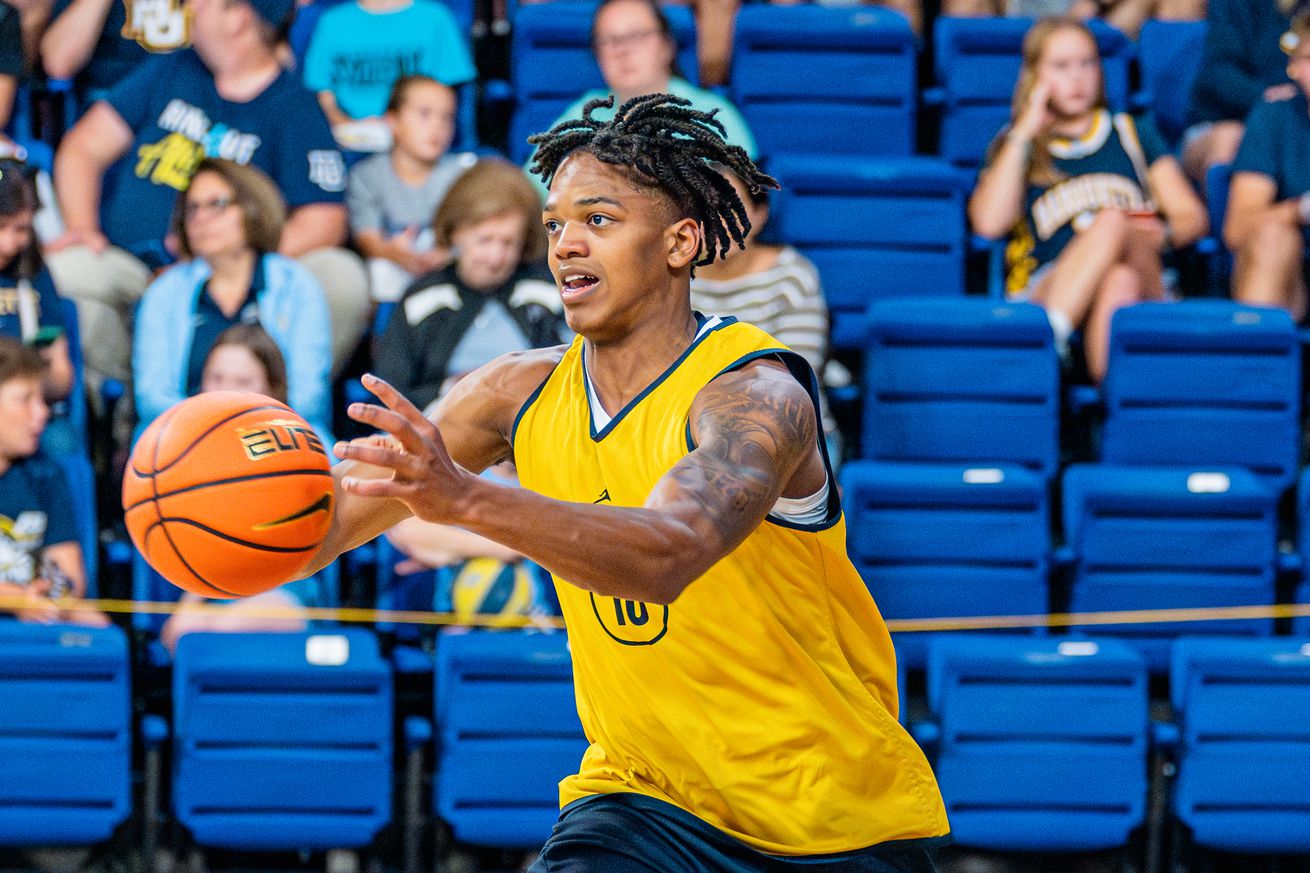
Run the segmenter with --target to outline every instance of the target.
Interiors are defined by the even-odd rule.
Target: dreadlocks
[[[547,132],[529,136],[528,143],[539,146],[531,169],[548,187],[563,161],[575,151],[585,151],[604,163],[622,168],[636,185],[660,190],[672,200],[681,213],[698,221],[702,228],[702,249],[696,265],[708,265],[726,254],[734,242],[741,248],[751,227],[745,206],[729,181],[712,164],[722,165],[737,175],[751,193],[779,186],[776,180],[759,169],[740,146],[726,143],[724,126],[714,117],[718,110],[707,112],[693,109],[689,100],[666,94],[651,94],[632,99],[621,105],[609,123],[592,119],[594,110],[613,107],[613,97],[594,99],[585,104],[581,118],[565,120]]]

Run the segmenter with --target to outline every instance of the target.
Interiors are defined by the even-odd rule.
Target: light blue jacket
[[[286,362],[289,405],[313,427],[327,447],[331,445],[330,377],[332,360],[329,312],[323,290],[309,271],[293,260],[277,254],[263,255],[264,287],[257,299],[259,322],[280,348]],[[149,286],[138,307],[135,320],[132,365],[138,427],[136,436],[155,418],[186,396],[186,377],[191,348],[193,317],[203,284],[210,275],[209,265],[200,258],[171,267]]]

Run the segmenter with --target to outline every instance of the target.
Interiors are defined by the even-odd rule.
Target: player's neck
[[[665,372],[683,353],[695,338],[699,326],[687,308],[680,308],[664,317],[651,320],[619,338],[610,338],[599,341],[587,340],[587,372],[605,411],[612,415],[625,406]]]

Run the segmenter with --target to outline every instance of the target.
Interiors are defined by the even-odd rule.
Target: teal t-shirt
[[[690,101],[694,109],[704,111],[719,110],[715,117],[724,127],[728,143],[741,146],[753,160],[758,157],[758,150],[752,134],[745,120],[733,104],[714,93],[697,87],[680,78],[674,77],[669,82],[668,93]],[[583,108],[588,101],[609,96],[608,92],[599,89],[589,91],[572,104],[551,124],[549,129],[567,119],[581,117]],[[592,118],[600,121],[608,121],[614,116],[615,108],[594,111]],[[529,173],[530,177],[542,192],[546,190],[539,176]],[[535,149],[524,166],[531,167]]]
[[[473,80],[476,75],[467,43],[451,11],[435,0],[412,0],[409,6],[383,11],[367,11],[357,3],[347,3],[331,8],[322,15],[314,31],[305,59],[304,82],[312,92],[331,91],[342,111],[354,119],[382,115],[394,82],[403,75],[424,74],[452,86]]]

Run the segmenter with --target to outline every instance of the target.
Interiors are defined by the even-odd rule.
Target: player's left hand
[[[348,492],[362,496],[391,498],[403,502],[415,516],[428,521],[449,522],[458,516],[458,503],[468,490],[467,483],[473,477],[452,460],[437,427],[420,412],[416,406],[385,381],[370,374],[363,377],[362,384],[384,404],[353,403],[348,410],[349,418],[389,434],[390,440],[357,440],[349,443],[339,442],[334,446],[334,455],[344,460],[353,460],[390,470],[390,478],[363,478],[346,474],[341,480],[341,487]]]

